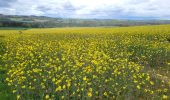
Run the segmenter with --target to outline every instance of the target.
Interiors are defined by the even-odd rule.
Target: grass
[[[25,30],[30,29],[32,28],[28,28],[18,27],[0,27],[0,30]]]

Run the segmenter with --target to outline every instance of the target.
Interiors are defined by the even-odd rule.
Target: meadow
[[[80,28],[45,28],[22,30],[0,30],[0,100],[60,100],[62,99],[67,100],[116,100],[166,100],[170,99],[170,25],[156,25],[154,26],[145,26],[123,27],[102,27],[90,28],[86,27]]]

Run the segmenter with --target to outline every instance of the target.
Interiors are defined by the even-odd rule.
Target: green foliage
[[[0,27],[15,27],[32,28],[45,28],[62,27],[93,27],[102,26],[106,27],[113,26],[128,26],[145,25],[153,25],[166,24],[170,24],[170,21],[168,20],[122,20],[104,19],[67,19],[57,18],[53,18],[42,16],[24,16],[6,15],[0,15]]]

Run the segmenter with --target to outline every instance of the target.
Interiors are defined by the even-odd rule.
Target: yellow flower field
[[[14,99],[23,100],[62,100],[60,99],[69,100],[102,100],[106,99],[113,100],[120,100],[124,99],[135,100],[140,99],[144,100],[151,99],[166,100],[170,99],[170,25],[158,25],[156,26],[139,26],[133,27],[111,28],[104,28],[100,27],[96,28],[59,28],[18,30],[0,30],[0,39],[3,44],[0,51],[4,50],[4,53],[0,53],[1,64],[0,67],[6,70],[5,78],[5,82],[10,88],[10,92],[16,95]]]

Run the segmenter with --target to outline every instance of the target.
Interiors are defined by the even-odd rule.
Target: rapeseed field
[[[59,28],[39,29],[17,30],[0,30],[0,78],[1,76],[0,85],[1,83],[0,98],[7,98],[21,100],[74,100],[120,100],[124,99],[131,100],[149,100],[153,99],[160,100],[166,100],[170,99],[170,25],[157,25],[153,26],[120,27],[113,28],[109,27],[101,28],[103,27],[93,28]],[[7,87],[5,91],[3,87]]]

